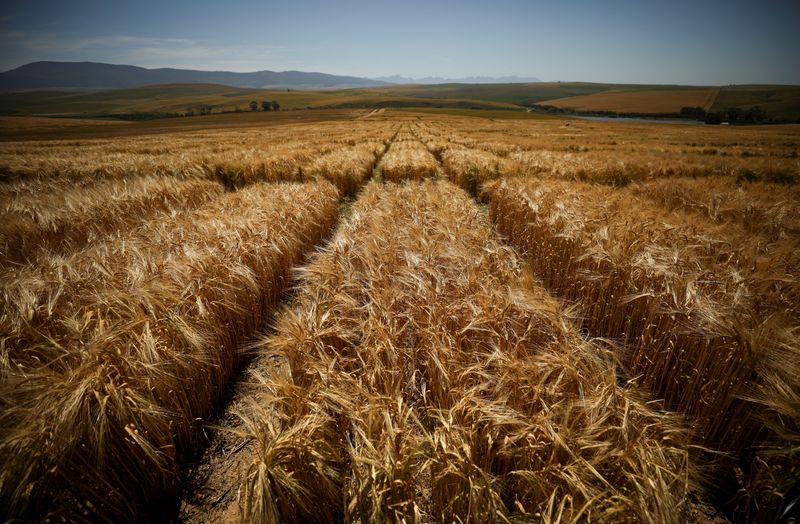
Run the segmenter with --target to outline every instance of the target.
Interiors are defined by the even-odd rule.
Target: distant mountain
[[[108,88],[126,88],[154,84],[217,84],[243,88],[294,88],[303,89],[367,87],[385,85],[383,81],[349,76],[340,76],[314,72],[286,71],[282,72],[264,71],[245,73],[175,69],[171,68],[149,69],[133,66],[86,62],[55,62],[44,61],[26,64],[20,67],[0,74],[0,91],[32,89],[75,88],[99,89]]]
[[[405,77],[397,75],[373,78],[373,80],[394,84],[425,84],[429,85],[438,84],[458,83],[465,84],[492,84],[515,83],[534,83],[541,82],[540,78],[532,77],[506,76],[502,77],[490,77],[484,76],[457,78],[432,77],[416,78]]]

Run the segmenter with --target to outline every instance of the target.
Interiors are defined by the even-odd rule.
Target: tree
[[[272,106],[272,110],[274,111],[278,111],[280,110],[280,106],[278,102],[274,100],[273,100],[271,104]]]
[[[681,116],[698,119],[704,119],[706,115],[706,111],[701,107],[693,107],[687,106],[681,108],[680,113]]]
[[[725,117],[730,121],[734,122],[738,120],[741,116],[741,111],[736,107],[730,107],[725,110]]]
[[[249,103],[249,107],[251,111],[257,111],[258,109],[258,104],[256,101],[252,101]]]
[[[744,114],[744,118],[746,121],[757,122],[763,122],[766,118],[766,113],[763,109],[758,106],[756,106],[746,110]]]
[[[262,111],[270,111],[272,110],[272,106],[270,101],[262,101],[261,103],[261,107]]]

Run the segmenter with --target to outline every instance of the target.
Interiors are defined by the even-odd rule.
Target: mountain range
[[[117,65],[89,62],[53,62],[43,61],[26,64],[20,67],[0,74],[0,90],[8,90],[67,88],[101,89],[116,88],[125,88],[157,84],[217,84],[243,88],[331,88],[370,87],[387,84],[380,81],[349,76],[343,76],[312,72],[288,71],[279,72],[263,71],[244,73],[221,71],[205,71],[168,68],[150,69],[127,65]]]
[[[416,79],[399,76],[391,76],[379,78],[366,78],[336,75],[314,72],[289,71],[277,72],[268,70],[246,73],[192,70],[169,68],[150,69],[134,66],[87,62],[63,62],[41,61],[27,64],[12,70],[0,73],[0,90],[5,91],[36,89],[97,89],[126,88],[156,84],[217,84],[242,88],[284,88],[307,89],[374,87],[396,84],[491,83],[538,82],[536,78],[504,77],[500,78],[478,77],[451,79],[432,77]]]

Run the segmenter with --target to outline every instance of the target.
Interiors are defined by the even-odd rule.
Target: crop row
[[[0,457],[0,494],[7,516],[77,520],[135,520],[143,515],[139,512],[176,484],[176,466],[190,447],[197,421],[207,415],[228,381],[241,345],[258,328],[286,284],[289,269],[330,230],[338,214],[338,193],[331,184],[255,185],[166,220],[156,218],[117,236],[95,243],[69,257],[20,270],[4,283],[0,383]]]
[[[753,475],[752,484],[763,481],[770,485],[746,487],[757,492],[762,511],[777,509],[787,501],[780,500],[796,481],[798,472],[792,451],[798,439],[800,358],[797,329],[800,282],[795,271],[797,257],[783,245],[761,241],[729,224],[714,226],[702,217],[669,212],[623,191],[585,184],[519,178],[488,185],[492,219],[500,232],[524,253],[533,270],[556,295],[576,306],[589,334],[619,342],[629,377],[663,401],[666,408],[688,414],[697,444],[731,454]],[[769,455],[770,479],[755,479],[766,471],[750,465]],[[733,466],[723,459],[721,466],[730,477]]]
[[[433,177],[439,173],[439,166],[437,160],[423,144],[412,137],[408,138],[398,136],[390,146],[379,165],[382,176],[389,181],[398,182],[402,180],[420,180],[424,178]]]
[[[140,174],[191,174],[192,167],[203,166],[210,170],[228,164],[248,166],[270,161],[273,157],[290,154],[294,150],[310,153],[323,152],[355,146],[364,142],[387,140],[398,126],[393,122],[351,122],[344,133],[340,125],[329,123],[310,125],[286,125],[275,128],[179,133],[102,140],[15,142],[0,144],[0,166],[7,177],[27,179],[46,178],[66,178],[76,181],[85,178],[117,178]]]
[[[90,243],[106,234],[128,227],[158,212],[170,212],[195,207],[220,195],[223,189],[219,184],[209,181],[180,181],[175,179],[143,177],[131,180],[107,181],[86,187],[79,187],[65,191],[33,194],[9,200],[0,212],[2,219],[0,226],[0,264],[19,263],[35,259],[39,256],[68,254]]]
[[[512,121],[483,123],[476,129],[466,120],[450,119],[443,122],[430,122],[414,125],[413,131],[436,155],[444,155],[448,149],[460,154],[469,150],[476,158],[475,164],[465,166],[475,174],[476,168],[483,177],[482,165],[490,165],[489,174],[538,175],[572,180],[593,181],[617,186],[659,178],[721,176],[748,181],[755,180],[789,182],[800,180],[800,165],[797,161],[797,143],[795,137],[783,130],[712,131],[696,129],[677,129],[673,126],[657,126],[664,131],[655,135],[652,127],[560,120],[517,123]],[[463,177],[469,171],[460,170],[456,177]]]
[[[516,254],[497,242],[487,219],[462,191],[445,182],[367,185],[329,246],[303,269],[301,285],[291,309],[279,317],[274,334],[261,347],[257,394],[239,405],[240,424],[232,430],[255,441],[255,450],[240,470],[239,519],[250,522],[358,520],[362,522],[440,520],[487,522],[517,517],[543,519],[632,519],[653,522],[675,521],[686,509],[688,470],[685,442],[673,420],[650,410],[633,389],[618,386],[611,353],[584,341],[565,319],[564,312],[535,282],[524,278]],[[214,472],[230,490],[230,470],[222,466]],[[232,508],[213,508],[229,516]]]
[[[773,242],[788,237],[800,241],[800,187],[794,186],[779,188],[772,184],[758,182],[750,183],[737,183],[729,178],[709,177],[701,179],[672,179],[656,180],[632,187],[634,193],[649,199],[671,210],[687,211],[699,214],[716,223],[730,222],[737,223],[749,231],[763,235]]]
[[[617,185],[663,177],[722,176],[740,180],[790,181],[800,179],[796,138],[780,126],[746,131],[660,126],[658,134],[648,126],[624,126],[592,122],[554,120],[481,122],[478,127],[471,119],[451,118],[406,122],[395,142],[420,141],[439,157],[447,150],[476,151],[478,167],[489,164],[491,174],[537,174],[575,180],[597,181]],[[0,143],[0,176],[10,178],[65,178],[76,181],[89,178],[125,177],[140,174],[217,177],[235,187],[252,180],[300,180],[320,156],[369,142],[387,143],[401,119],[367,120],[349,122],[344,132],[340,123],[295,124],[266,129],[184,133],[109,140]],[[471,166],[457,176],[467,176]]]

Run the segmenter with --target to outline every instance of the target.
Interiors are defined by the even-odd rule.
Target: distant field
[[[682,107],[702,107],[706,110],[710,109],[713,105],[719,92],[717,88],[703,88],[701,89],[621,91],[596,93],[591,95],[556,99],[540,102],[544,105],[550,105],[561,108],[568,108],[580,111],[610,111],[636,113],[678,113]]]
[[[236,88],[210,84],[173,84],[101,91],[35,91],[0,94],[0,114],[59,116],[86,116],[130,115],[141,113],[186,113],[207,106],[214,112],[249,111],[250,101],[277,100],[282,109],[335,108],[414,107],[472,109],[510,109],[556,99],[579,99],[588,95],[601,94],[612,89],[626,88],[649,92],[651,86],[627,86],[573,82],[528,84],[491,84],[487,85],[461,84],[394,86],[383,88],[373,88],[311,91],[301,90],[265,90]]]
[[[254,100],[260,107],[261,101],[278,101],[282,110],[317,108],[327,108],[402,107],[407,106],[481,108],[519,108],[512,104],[490,100],[474,100],[453,97],[445,99],[440,98],[408,97],[376,90],[358,89],[316,91],[243,89],[210,84],[188,85],[175,84],[90,92],[37,91],[0,94],[0,114],[55,116],[124,116],[140,114],[172,114],[199,113],[203,107],[215,113],[224,112],[250,112],[249,103]]]
[[[712,108],[713,111],[722,111],[730,107],[737,107],[745,110],[757,106],[766,111],[768,116],[780,116],[793,120],[800,118],[800,87],[792,86],[783,87],[777,86],[732,86],[721,89]]]
[[[459,111],[482,110],[520,110],[537,103],[586,111],[609,111],[639,113],[675,113],[685,106],[703,107],[707,110],[722,111],[730,107],[748,108],[758,106],[767,111],[768,117],[795,120],[800,116],[800,87],[769,86],[695,87],[552,82],[527,84],[469,84],[413,85],[335,90],[277,90],[247,89],[209,84],[174,84],[99,91],[35,91],[0,93],[0,115],[52,116],[78,118],[110,117],[125,120],[138,120],[188,114],[250,112],[250,102],[255,101],[259,106],[264,101],[278,101],[282,110],[321,109],[427,108]]]
[[[384,94],[367,91],[361,91],[347,96],[342,96],[319,104],[313,107],[320,108],[428,108],[437,109],[448,108],[460,110],[510,110],[521,111],[521,107],[514,104],[484,100],[461,98],[436,98],[418,97],[388,96]]]
[[[48,130],[57,131],[71,131],[77,128],[94,127],[100,127],[104,128],[125,126],[131,123],[119,120],[85,119],[72,118],[68,119],[61,118],[35,117],[6,117],[0,116],[0,136],[7,133],[24,133],[34,131],[36,132]]]
[[[529,105],[550,99],[588,95],[613,89],[615,85],[573,82],[554,82],[550,83],[506,84],[451,84],[429,85],[409,85],[374,88],[370,91],[387,95],[417,98],[432,98],[447,99],[456,98],[500,102],[519,105]]]
[[[288,124],[311,123],[325,121],[352,120],[367,115],[369,111],[361,109],[321,109],[319,110],[306,110],[270,112],[252,112],[219,114],[189,117],[176,117],[133,122],[118,120],[34,117],[28,116],[0,117],[0,141],[25,140],[42,140],[107,138],[205,130],[265,127]]]
[[[265,127],[295,123],[309,123],[336,120],[376,119],[393,118],[401,116],[460,116],[496,120],[538,120],[560,118],[555,116],[517,110],[501,110],[452,108],[399,107],[372,111],[359,108],[344,108],[282,111],[276,112],[251,112],[216,114],[202,116],[165,118],[135,122],[113,119],[93,119],[26,116],[12,116],[0,117],[0,141],[21,140],[84,138],[105,138],[218,129]]]
[[[558,118],[560,117],[538,113],[519,110],[515,111],[501,110],[469,109],[447,108],[397,108],[396,110],[408,115],[415,114],[423,114],[427,116],[434,115],[441,115],[462,116],[495,120],[536,120]]]
[[[176,84],[101,91],[76,92],[58,91],[40,91],[9,93],[0,96],[0,113],[14,114],[63,115],[106,115],[153,112],[174,113],[197,112],[203,106],[210,106],[214,112],[242,110],[249,111],[249,103],[254,100],[259,104],[263,101],[278,101],[282,109],[294,109],[325,104],[332,104],[345,97],[344,91],[286,91],[246,89],[207,84],[189,85]]]

